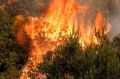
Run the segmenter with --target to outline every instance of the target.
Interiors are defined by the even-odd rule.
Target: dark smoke
[[[0,6],[1,6],[10,11],[11,12],[17,12],[17,14],[29,15],[32,16],[38,16],[42,14],[46,11],[50,0],[0,0]]]

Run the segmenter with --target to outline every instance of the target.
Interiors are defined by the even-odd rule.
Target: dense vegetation
[[[92,47],[90,46],[86,48],[87,49],[83,51],[78,42],[77,38],[70,38],[66,45],[58,46],[58,48],[57,49],[53,51],[49,51],[44,57],[44,62],[38,66],[38,69],[44,73],[48,73],[47,74],[48,79],[119,79],[120,77],[120,34],[113,39],[113,42],[111,42],[107,40],[104,41],[104,45]],[[13,31],[12,30],[12,24],[14,20],[16,15],[17,15],[16,10],[11,8],[9,10],[8,8],[4,9],[0,8],[0,79],[18,79],[20,74],[20,71],[25,64],[27,59],[27,57],[28,49],[18,44],[15,38],[15,35]],[[34,79],[34,75],[33,74],[33,79]],[[54,58],[53,56],[54,54]]]
[[[63,46],[59,46],[56,50],[52,51],[49,51],[44,58],[44,62],[38,67],[42,72],[47,74],[48,79],[119,79],[120,77],[120,62],[118,54],[118,50],[115,49],[117,48],[113,48],[111,43],[108,40],[104,41],[104,45],[92,47],[90,46],[85,49],[87,50],[83,50],[80,46],[76,38],[70,38],[69,42],[65,45]],[[116,40],[119,41],[118,39],[116,36]]]
[[[16,42],[15,35],[12,30],[12,24],[15,17],[15,13],[14,15],[9,12],[8,11],[4,9],[0,9],[0,79],[18,79],[19,74],[22,67],[25,63],[27,59],[27,57],[26,53],[27,49],[26,49],[21,46]]]

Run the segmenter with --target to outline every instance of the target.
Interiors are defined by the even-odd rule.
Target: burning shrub
[[[51,79],[61,79],[65,78],[70,79],[70,78],[75,79],[73,78],[82,79],[115,79],[119,78],[119,61],[115,49],[111,47],[111,44],[103,37],[106,37],[110,30],[110,25],[108,16],[110,11],[108,10],[107,5],[109,5],[108,1],[104,2],[103,0],[99,0],[99,1],[94,3],[95,0],[92,1],[93,3],[89,0],[83,1],[84,2],[79,4],[76,0],[50,0],[52,1],[48,6],[48,1],[40,0],[32,0],[28,1],[24,0],[4,0],[5,2],[5,7],[1,9],[7,9],[7,14],[6,11],[0,12],[0,26],[4,26],[0,28],[0,53],[0,67],[0,72],[4,72],[2,73],[2,77],[0,73],[0,79],[6,78],[10,78],[9,77],[13,79],[18,77],[19,70],[21,68],[25,62],[26,64],[23,68],[21,71],[21,74],[20,79],[29,79],[28,74],[29,72],[31,76],[37,75],[36,76],[41,79],[42,78],[47,77]],[[17,17],[15,21],[15,24],[13,24],[13,30],[11,28],[12,22],[16,14],[24,14]],[[36,16],[37,14],[41,14],[42,11],[43,13],[44,14],[39,17],[34,17],[30,16],[26,18],[23,17],[23,15],[32,15]],[[68,39],[69,36],[74,33],[79,34],[78,38],[72,38]],[[38,69],[37,73],[32,72],[32,70],[36,70],[36,65],[37,67],[39,63],[40,65],[39,69],[42,71],[39,71]],[[25,52],[29,49],[29,53],[28,62],[26,63],[27,58],[27,56]],[[13,75],[14,74],[15,74],[14,78],[9,76]],[[10,75],[3,74],[6,73],[10,73]],[[38,11],[39,7],[42,10]],[[31,45],[29,47],[25,44]],[[15,38],[17,38],[17,43],[15,39]],[[18,45],[18,43],[22,45],[22,46]],[[11,2],[11,1],[15,1],[16,2]],[[92,6],[92,4],[95,4],[95,5]],[[49,51],[49,50],[53,50],[54,51]],[[35,8],[34,10],[33,12],[33,8]],[[14,30],[14,32],[10,32],[12,31]],[[31,5],[36,4],[33,6]],[[46,3],[47,5],[44,4]],[[48,52],[47,54],[45,53]],[[43,58],[44,55],[44,60]]]
[[[31,40],[30,45],[30,52],[28,60],[29,61],[24,67],[22,71],[20,79],[22,79],[29,78],[27,73],[28,73],[38,65],[36,64],[42,63],[43,59],[43,54],[44,56],[46,52],[50,50],[54,50],[56,47],[57,46],[61,44],[65,44],[71,34],[75,33],[79,35],[79,43],[80,43],[82,48],[85,48],[90,45],[92,46],[101,44],[101,40],[97,37],[96,33],[98,33],[100,37],[103,37],[103,35],[107,35],[110,30],[110,26],[108,18],[104,15],[107,15],[107,13],[102,11],[103,10],[95,9],[95,11],[91,14],[94,16],[88,17],[89,13],[91,13],[91,7],[88,3],[84,2],[83,4],[79,4],[76,0],[63,0],[55,1],[57,0],[52,0],[45,14],[40,16],[41,17],[34,17],[30,16],[28,17],[26,22],[22,25],[16,22],[18,22],[22,23],[22,22],[24,19],[23,17],[21,22],[21,20],[19,22],[19,16],[14,23],[19,25],[16,26],[20,26],[20,27],[16,35],[17,37],[18,42],[23,42],[22,44],[24,44],[24,37],[23,31],[25,31],[27,35],[30,39]]]
[[[70,74],[68,75],[72,77],[68,79],[74,78],[72,79],[119,79],[120,75],[120,63],[118,57],[116,53],[116,51],[111,45],[109,41],[104,42],[104,46],[102,46],[102,45],[98,47],[98,46],[91,47],[91,46],[88,47],[84,50],[81,48],[78,42],[78,40],[74,39],[70,39],[68,43],[67,44],[63,46],[59,46],[56,50],[53,51],[49,51],[44,57],[44,62],[38,66],[39,70],[43,70],[41,71],[47,74],[48,79],[66,79],[66,75],[64,74]]]

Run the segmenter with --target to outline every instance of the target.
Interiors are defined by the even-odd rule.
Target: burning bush
[[[9,72],[16,69],[15,73],[14,71],[9,75],[16,73],[18,77],[17,71],[21,68],[25,62],[26,62],[20,73],[20,79],[29,79],[29,72],[31,77],[35,77],[40,79],[46,77],[53,79],[61,79],[65,78],[70,79],[70,78],[85,79],[116,79],[120,77],[119,70],[119,65],[118,54],[116,49],[119,49],[117,44],[116,48],[112,48],[111,43],[106,39],[108,34],[110,31],[109,15],[110,11],[107,6],[111,3],[111,0],[107,0],[103,4],[104,0],[100,0],[97,2],[94,0],[85,0],[80,3],[77,2],[77,0],[52,0],[48,6],[48,1],[40,0],[33,0],[29,1],[23,0],[15,0],[15,2],[11,2],[12,0],[4,0],[6,7],[5,7],[8,11],[7,13],[0,15],[0,26],[4,26],[0,29],[1,38],[0,36],[0,52],[4,52],[0,56],[1,56],[0,71],[3,72],[8,70]],[[25,19],[23,15],[34,15],[35,16],[43,11],[44,10],[46,11],[39,17],[29,16]],[[21,13],[22,15],[16,16],[16,18],[12,28],[11,29],[13,18],[14,20],[15,15]],[[27,58],[26,51],[29,52],[28,62],[25,61]],[[38,71],[34,73],[37,69],[35,68],[40,64]],[[34,14],[33,7],[36,8]],[[40,6],[41,10],[39,12],[38,10]],[[35,4],[32,8],[32,4]],[[73,33],[75,36],[71,36]],[[1,79],[4,76],[0,76]],[[5,55],[5,60],[3,59]],[[8,78],[9,77],[4,77],[4,78]],[[47,5],[43,4],[46,3]],[[77,34],[77,39],[76,37]]]
[[[120,61],[117,54],[115,49],[112,47],[110,42],[109,41],[105,41],[103,47],[102,45],[98,47],[99,46],[92,47],[90,46],[85,49],[87,50],[82,50],[82,49],[79,44],[77,40],[73,38],[72,39],[71,38],[67,44],[62,46],[58,46],[58,48],[57,49],[53,51],[49,51],[44,57],[44,62],[38,66],[39,70],[46,74],[47,78],[50,79],[66,79],[66,74],[68,74],[73,77],[69,78],[68,79],[102,79],[119,79],[120,75]],[[38,72],[39,74],[39,71]]]
[[[17,16],[17,17],[13,26],[13,29],[19,28],[16,34],[17,41],[22,44],[24,44],[25,41],[24,36],[24,31],[26,34],[30,39],[30,51],[28,61],[29,61],[24,67],[22,70],[22,72],[20,78],[21,79],[29,78],[28,73],[31,72],[32,69],[35,69],[38,64],[43,62],[43,57],[46,53],[47,51],[56,49],[57,46],[61,44],[65,44],[71,34],[78,34],[79,44],[81,45],[82,49],[84,49],[89,46],[93,47],[96,45],[101,45],[104,39],[103,40],[104,35],[108,36],[107,35],[110,30],[109,18],[107,16],[108,14],[106,10],[105,11],[98,7],[92,12],[91,12],[92,6],[86,2],[85,1],[81,4],[77,3],[77,1],[75,0],[58,0],[60,1],[52,0],[45,14],[40,16],[41,17],[35,17],[29,16],[26,21],[25,23],[21,24],[24,20],[24,17],[22,16]],[[92,13],[92,16],[88,16],[91,14]]]

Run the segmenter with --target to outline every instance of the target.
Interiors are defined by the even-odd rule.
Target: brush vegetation
[[[39,65],[38,70],[39,68],[42,72],[47,74],[47,78],[50,79],[119,79],[120,77],[120,62],[118,54],[118,50],[112,46],[111,42],[110,42],[107,40],[104,41],[104,45],[97,46],[91,47],[93,46],[88,46],[87,48],[83,50],[83,48],[79,45],[78,40],[77,38],[70,38],[67,44],[66,45],[58,46],[58,48],[57,49],[53,51],[49,51],[44,57],[44,61],[43,63]],[[117,38],[115,39],[118,41],[119,38]],[[53,59],[53,55],[55,56]]]
[[[82,49],[78,42],[78,38],[69,38],[69,41],[64,45],[58,46],[56,50],[50,51],[43,57],[44,59],[43,63],[41,64],[39,64],[38,69],[44,73],[47,74],[47,78],[50,79],[119,79],[120,77],[120,34],[113,39],[113,42],[108,41],[107,38],[103,42],[104,45],[97,46],[91,47],[93,46],[89,46],[84,50]],[[27,61],[28,55],[28,49],[27,47],[23,47],[17,43],[14,32],[12,30],[12,24],[14,20],[16,15],[16,11],[14,10],[8,10],[0,8],[0,79],[18,79],[20,75],[20,71]],[[35,79],[35,77],[32,73],[31,75],[31,79]],[[15,12],[10,12],[13,11]],[[53,56],[54,54],[54,58]]]

